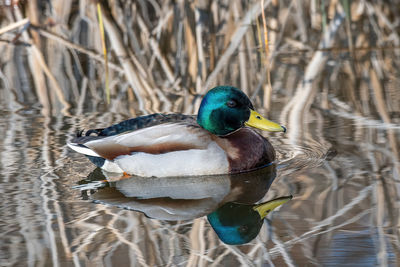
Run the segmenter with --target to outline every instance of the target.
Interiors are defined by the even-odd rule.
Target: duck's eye
[[[228,107],[233,108],[237,106],[237,102],[233,100],[228,100],[226,104],[227,104]]]
[[[248,226],[247,225],[243,225],[239,227],[239,232],[244,233],[248,231]]]

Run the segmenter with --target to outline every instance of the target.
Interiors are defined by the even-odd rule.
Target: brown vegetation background
[[[322,263],[330,254],[321,248],[333,246],[337,231],[343,231],[349,238],[374,247],[361,250],[367,256],[374,255],[377,265],[394,264],[400,247],[399,187],[400,71],[400,1],[291,0],[239,1],[94,1],[80,0],[22,1],[0,1],[0,111],[2,115],[0,133],[3,138],[0,142],[2,183],[1,194],[4,199],[1,210],[13,225],[1,221],[1,250],[6,253],[0,259],[8,265],[18,265],[21,259],[41,265],[72,262],[76,265],[94,263],[127,263],[145,265],[216,265],[226,262],[238,262],[244,265]],[[286,126],[289,130],[285,137],[271,137],[284,167],[268,197],[295,194],[292,204],[282,211],[277,224],[272,223],[251,246],[240,248],[220,244],[202,217],[192,223],[180,222],[173,226],[126,211],[98,206],[93,210],[83,210],[75,192],[67,189],[89,172],[87,162],[76,165],[79,156],[71,156],[64,144],[77,129],[104,126],[125,118],[157,112],[177,112],[195,114],[202,97],[212,86],[230,84],[242,89],[252,100],[262,113]],[[96,3],[100,3],[106,36],[108,73],[105,65]],[[109,104],[107,100],[106,79],[111,93]],[[357,229],[367,229],[367,233],[355,234]],[[325,161],[336,154],[332,161]],[[138,236],[146,236],[138,242]]]

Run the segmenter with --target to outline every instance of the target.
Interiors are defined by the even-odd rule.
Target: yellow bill
[[[245,123],[246,126],[248,126],[263,130],[274,132],[286,132],[286,128],[274,122],[270,121],[263,117],[257,112],[251,109],[250,110],[250,115],[249,119]]]
[[[287,202],[292,199],[292,196],[285,196],[287,197],[282,197],[263,203],[256,205],[253,209],[258,212],[261,218],[262,219],[266,217],[271,211]]]

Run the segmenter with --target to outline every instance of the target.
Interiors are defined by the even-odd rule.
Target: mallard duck
[[[271,211],[292,199],[292,196],[286,196],[262,203],[249,205],[247,204],[242,204],[231,202],[225,204],[212,213],[207,216],[208,220],[220,239],[225,243],[232,245],[236,245],[248,243],[258,235],[263,224],[263,220]]]
[[[88,130],[84,135],[81,131],[68,145],[72,149],[87,156],[96,165],[107,171],[147,177],[153,176],[158,177],[198,175],[206,175],[236,173],[253,169],[267,164],[275,160],[275,151],[269,141],[250,127],[276,132],[285,132],[286,128],[264,118],[255,111],[249,98],[240,90],[231,86],[219,86],[212,89],[204,96],[199,109],[197,117],[189,115],[175,114],[164,115],[160,114],[147,115],[124,121],[106,128]]]

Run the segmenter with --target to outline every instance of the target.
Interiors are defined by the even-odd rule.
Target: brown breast
[[[274,149],[268,140],[250,128],[243,128],[225,137],[216,138],[215,140],[227,153],[230,166],[230,172],[238,172],[255,168],[266,164],[275,160],[275,151]]]

